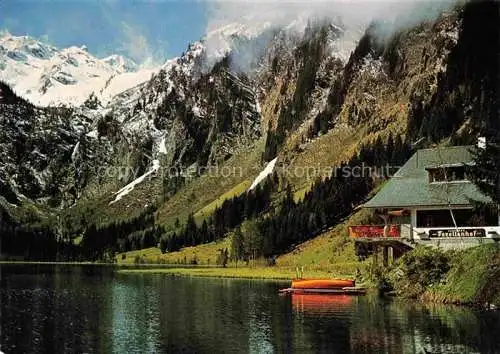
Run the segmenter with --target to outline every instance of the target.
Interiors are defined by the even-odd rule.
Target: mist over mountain
[[[385,42],[396,32],[423,22],[435,20],[443,10],[451,8],[461,2],[457,0],[384,2],[367,0],[362,2],[340,1],[328,2],[320,0],[306,4],[301,2],[289,2],[276,0],[263,2],[213,2],[209,7],[206,35],[202,37],[206,59],[204,64],[206,71],[231,51],[233,70],[250,73],[263,54],[275,32],[285,29],[290,35],[301,36],[310,22],[328,21],[341,28],[343,33],[336,43],[337,55],[346,61],[370,23],[379,23],[372,35]],[[1,63],[0,79],[12,85],[20,94],[34,102],[45,106],[59,104],[81,105],[91,93],[107,99],[114,95],[148,79],[152,72],[158,71],[163,63],[149,62],[136,64],[132,60],[116,54],[100,59],[91,55],[85,45],[61,49],[27,36],[13,36],[6,30],[0,33]],[[137,44],[137,50],[146,56],[150,49]],[[133,46],[136,41],[131,39],[129,46]]]

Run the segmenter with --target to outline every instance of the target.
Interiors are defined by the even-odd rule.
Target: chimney
[[[477,146],[480,149],[485,149],[486,147],[486,138],[484,137],[478,137]]]

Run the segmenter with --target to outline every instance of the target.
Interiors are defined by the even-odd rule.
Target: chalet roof
[[[398,171],[364,207],[369,208],[399,208],[423,206],[437,207],[442,206],[471,206],[471,201],[486,202],[492,202],[489,198],[481,193],[475,185],[468,181],[438,182],[430,183],[427,170],[440,167],[449,167],[473,164],[471,150],[474,146],[458,146],[454,147],[443,147],[418,150]]]

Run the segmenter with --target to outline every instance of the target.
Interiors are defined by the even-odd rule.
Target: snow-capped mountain
[[[2,36],[0,41],[2,69],[0,79],[12,86],[17,94],[41,106],[63,103],[73,105],[72,110],[53,111],[49,108],[33,110],[38,118],[29,122],[32,132],[44,132],[44,122],[56,120],[44,118],[51,115],[64,116],[62,125],[69,124],[67,139],[55,139],[51,146],[65,156],[67,164],[32,166],[31,170],[22,174],[17,173],[14,162],[9,165],[12,172],[3,177],[17,193],[31,199],[42,199],[48,196],[60,195],[62,200],[73,202],[82,195],[93,198],[95,194],[119,190],[125,182],[130,183],[136,180],[131,177],[100,179],[89,171],[98,168],[118,168],[127,164],[144,175],[159,163],[162,168],[200,166],[220,163],[236,153],[251,146],[267,129],[271,120],[277,122],[269,114],[270,110],[261,111],[261,104],[268,104],[266,95],[281,79],[295,80],[295,72],[303,66],[310,50],[300,49],[315,37],[316,29],[301,34],[294,26],[278,29],[266,25],[255,27],[234,24],[225,26],[209,34],[200,41],[189,44],[187,49],[180,57],[169,60],[157,69],[139,69],[131,61],[116,55],[101,59],[94,58],[84,47],[73,47],[61,50],[28,37]],[[342,36],[342,30],[334,26],[324,28],[325,36],[314,40],[325,44],[326,51],[335,50],[328,44],[338,41]],[[56,175],[67,178],[58,188],[58,192],[46,192]],[[9,122],[24,121],[23,114],[11,106],[4,106],[11,110]],[[214,51],[211,42],[214,38],[226,44],[222,51]],[[293,95],[287,90],[281,90],[278,101],[289,101]],[[31,141],[27,148],[32,156],[43,149]],[[324,86],[333,79],[329,75],[318,74],[316,79],[325,81]],[[335,58],[325,53],[322,67]],[[14,128],[5,141],[18,139]],[[314,95],[324,97],[329,90],[319,89]],[[311,111],[316,112],[322,104],[313,103]],[[168,193],[170,187],[165,187],[163,193]],[[280,112],[280,104],[273,111]]]
[[[250,62],[259,58],[277,31],[270,22],[251,24],[229,23],[209,31],[200,41],[190,44],[186,53],[179,57],[168,60],[161,66],[144,68],[136,64],[132,60],[116,54],[103,58],[98,58],[89,53],[86,46],[75,46],[61,49],[28,36],[15,36],[7,32],[0,32],[0,80],[10,85],[18,95],[39,106],[50,106],[65,105],[75,107],[82,105],[92,94],[97,97],[103,107],[107,106],[115,96],[132,88],[145,83],[161,70],[176,72],[182,70],[184,74],[198,76],[202,72],[209,72],[214,65],[232,52],[234,69],[249,71]],[[295,21],[284,28],[289,32],[302,32],[305,25],[305,21]],[[203,55],[203,66],[196,75],[192,71],[193,58]]]
[[[100,59],[89,53],[85,45],[60,49],[28,36],[15,36],[7,32],[0,32],[0,80],[10,85],[19,95],[40,106],[66,105],[75,107],[83,104],[93,93],[104,107],[112,100],[114,96],[146,82],[161,69],[168,71],[174,68],[173,73],[181,70],[186,74],[192,72],[192,61],[187,60],[204,54],[204,72],[209,71],[214,64],[232,51],[239,51],[244,43],[254,40],[271,28],[270,22],[252,26],[232,23],[208,32],[201,41],[190,44],[186,54],[166,61],[162,66],[144,68],[136,64],[132,60],[116,54]]]
[[[105,100],[117,93],[134,86],[149,79],[153,70],[149,69],[141,69],[131,60],[118,55],[114,55],[101,59],[90,54],[85,46],[60,49],[27,36],[14,36],[8,33],[3,33],[0,37],[0,79],[12,86],[17,93],[38,105],[44,106],[64,104],[74,106],[80,105],[93,93],[98,97],[102,96]]]

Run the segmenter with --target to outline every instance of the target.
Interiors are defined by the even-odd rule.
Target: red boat
[[[366,289],[361,287],[355,287],[355,281],[346,279],[294,279],[290,288],[282,289],[281,288],[280,293],[314,294],[349,294],[354,295],[366,293]]]
[[[355,287],[355,280],[339,279],[293,279],[291,288],[294,289],[340,289],[348,287]]]

